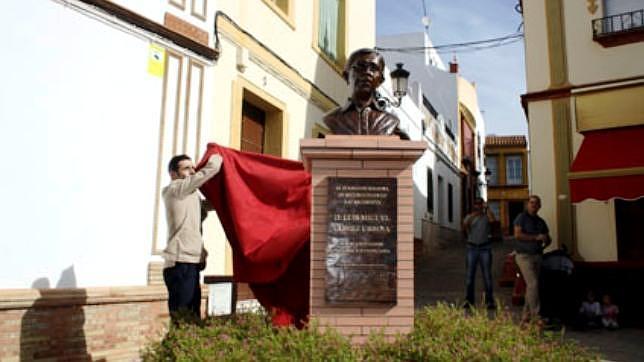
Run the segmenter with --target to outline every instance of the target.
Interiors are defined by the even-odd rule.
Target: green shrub
[[[574,342],[568,340],[564,341],[561,332],[541,332],[535,325],[522,329],[513,322],[509,313],[498,310],[494,318],[490,318],[486,310],[474,310],[466,317],[461,309],[442,304],[432,307],[427,307],[416,314],[414,329],[410,334],[398,337],[391,343],[383,343],[383,335],[372,335],[363,348],[363,359],[369,361],[541,361],[582,361],[597,360],[597,357]]]
[[[171,328],[163,340],[149,346],[142,355],[144,361],[517,361],[538,360],[561,361],[582,361],[597,360],[596,356],[573,342],[563,339],[561,333],[541,332],[534,327],[522,329],[513,322],[507,313],[499,311],[495,318],[489,318],[485,310],[475,310],[466,318],[462,310],[445,304],[428,307],[416,314],[414,330],[409,334],[396,336],[393,341],[389,341],[381,334],[372,334],[364,345],[352,347],[349,341],[331,329],[311,327],[307,330],[271,327],[265,315],[257,314],[241,314],[226,318],[212,318],[200,323],[181,323]]]
[[[211,318],[201,323],[180,323],[176,326],[172,326],[163,340],[148,347],[142,356],[144,361],[306,361],[356,361],[357,353],[352,347],[349,341],[334,330],[313,328],[303,331],[292,328],[272,328],[265,315],[249,313],[235,315],[228,318]]]

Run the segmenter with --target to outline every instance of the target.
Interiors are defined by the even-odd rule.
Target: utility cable
[[[524,37],[524,33],[515,33],[506,36],[475,41],[459,43],[446,44],[434,46],[407,47],[393,48],[376,47],[376,50],[383,52],[395,52],[408,53],[423,52],[427,50],[434,50],[440,53],[455,53],[482,50],[507,45],[519,41]]]

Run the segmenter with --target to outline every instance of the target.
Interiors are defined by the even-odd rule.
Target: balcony
[[[644,9],[630,12],[609,16],[592,21],[593,39],[605,47],[612,47],[630,43],[644,41]]]

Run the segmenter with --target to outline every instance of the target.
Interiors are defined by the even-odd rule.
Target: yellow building
[[[503,234],[511,236],[513,222],[517,215],[523,211],[528,197],[528,184],[527,163],[528,157],[526,140],[525,136],[486,136],[485,141],[485,159],[487,178],[487,195],[488,205],[499,221]]]
[[[641,307],[635,301],[644,297],[640,288],[644,266],[644,230],[641,226],[644,215],[644,104],[644,2],[631,0],[595,0],[579,1],[557,0],[531,0],[522,2],[525,31],[527,90],[522,99],[529,126],[530,160],[530,192],[542,196],[541,215],[549,225],[554,247],[565,245],[575,260],[576,269],[586,287],[600,293],[615,293],[619,303],[632,313],[626,320],[644,322]]]
[[[614,217],[622,207],[635,208],[639,200],[623,206],[612,198],[601,200],[588,199],[572,204],[569,182],[579,178],[600,177],[618,177],[622,175],[643,175],[642,164],[632,167],[602,167],[582,174],[571,172],[571,166],[580,152],[585,136],[603,131],[609,141],[614,131],[626,129],[638,133],[644,124],[644,63],[640,61],[644,56],[644,46],[642,42],[642,3],[635,1],[585,1],[540,0],[523,2],[526,43],[527,92],[522,98],[528,117],[531,152],[531,191],[543,197],[542,215],[550,226],[555,245],[566,244],[578,260],[604,262],[610,262],[633,259],[644,260],[644,245],[618,238],[618,229],[630,227],[623,223],[640,222],[644,214],[635,219]],[[615,151],[606,147],[597,151],[614,160],[629,158],[631,154],[611,154]],[[621,21],[621,16],[630,18],[629,23],[611,28],[611,22]],[[630,152],[637,154],[641,147]],[[618,197],[619,190],[613,190]]]

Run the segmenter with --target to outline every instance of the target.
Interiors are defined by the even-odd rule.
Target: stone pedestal
[[[312,175],[312,187],[310,311],[311,319],[323,326],[335,327],[342,335],[351,336],[353,343],[363,343],[372,330],[382,331],[388,336],[412,331],[414,319],[413,190],[412,165],[423,154],[427,143],[420,141],[402,141],[398,137],[378,136],[327,136],[327,139],[305,139],[301,141],[301,154],[306,167]],[[382,204],[378,212],[347,211],[343,214],[337,211],[337,204],[364,203],[367,210],[373,202]],[[357,269],[346,271],[331,267],[339,255],[338,250],[348,250],[356,264],[346,263],[341,265],[357,265]],[[386,242],[373,242],[371,235],[378,239],[378,228],[386,230],[383,237]],[[348,229],[353,233],[346,238],[338,237],[338,232]],[[342,185],[343,190],[357,190],[357,193],[339,194],[342,190],[337,185]],[[373,284],[383,284],[383,292],[379,295]],[[361,289],[361,279],[375,277],[373,282],[363,283]],[[356,199],[341,199],[347,195],[354,195]],[[346,285],[353,290],[339,290]],[[359,225],[362,219],[366,220],[365,226]],[[363,260],[376,260],[373,264]],[[350,185],[367,185],[355,188]],[[377,199],[381,194],[383,203]],[[351,280],[350,275],[357,276]]]

